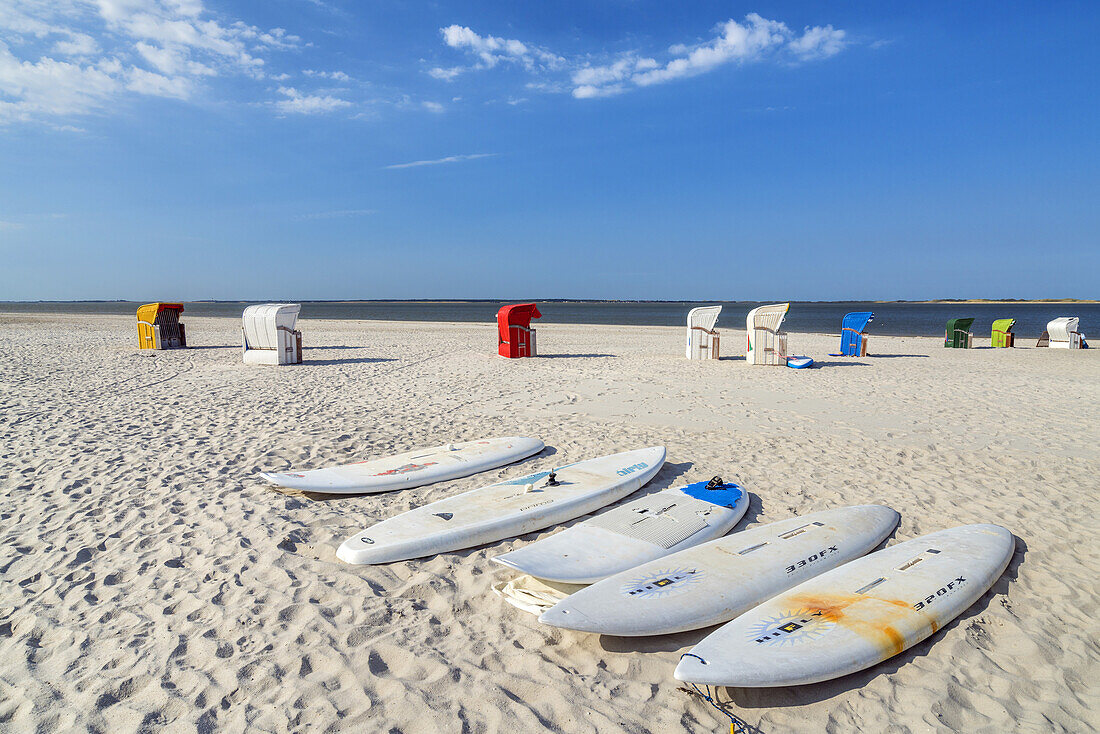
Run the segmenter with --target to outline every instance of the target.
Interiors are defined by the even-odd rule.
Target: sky
[[[557,2],[281,0],[0,0],[0,300],[285,300],[419,298],[552,298],[780,300],[1100,297],[1100,45],[1100,4],[1093,2],[663,2],[636,0]]]

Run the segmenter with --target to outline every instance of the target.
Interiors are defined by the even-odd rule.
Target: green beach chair
[[[950,348],[969,348],[971,337],[969,330],[975,318],[959,318],[947,321],[945,336],[945,347]]]
[[[1011,331],[1016,319],[998,319],[993,322],[991,336],[991,347],[1014,347],[1014,335]]]

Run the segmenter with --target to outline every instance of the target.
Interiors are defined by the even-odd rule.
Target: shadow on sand
[[[332,346],[318,346],[308,345],[303,348],[303,352],[306,352],[316,350],[341,350],[364,349],[368,347],[364,346],[340,346],[336,345]]]
[[[809,368],[826,367],[861,366],[870,366],[867,362],[851,361],[815,361],[813,365]]]
[[[878,354],[872,355],[868,354],[866,358],[876,359],[874,360],[892,358],[929,358],[931,355],[921,354]]]
[[[617,355],[597,353],[590,353],[586,354],[541,354],[537,355],[536,359],[541,359],[545,358],[549,359],[558,358],[601,358],[614,357]]]
[[[353,358],[341,359],[319,360],[310,359],[303,357],[303,365],[334,365],[351,364],[372,363],[391,362],[399,360],[392,358]]]

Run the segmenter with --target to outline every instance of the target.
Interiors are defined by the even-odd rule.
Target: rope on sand
[[[730,734],[753,734],[760,730],[739,719],[717,703],[711,693],[710,686],[706,686],[706,693],[699,689],[697,685],[693,683],[688,683],[694,691],[681,687],[679,689],[689,694],[693,693],[702,698],[723,715],[730,719]],[[691,653],[686,653],[680,657],[694,657],[702,661],[700,657]]]

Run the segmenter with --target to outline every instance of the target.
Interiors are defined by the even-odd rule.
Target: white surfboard
[[[263,477],[276,485],[306,491],[339,494],[371,493],[417,487],[433,483],[460,478],[516,462],[541,451],[545,446],[541,440],[524,437],[504,437],[457,443],[422,449],[392,456],[339,466],[293,473],[261,473]]]
[[[614,574],[726,534],[745,514],[749,501],[748,495],[739,485],[722,483],[716,476],[717,482],[700,482],[655,493],[599,514],[561,532],[511,552],[495,557],[494,561],[539,579],[570,584],[590,584]]]
[[[727,622],[765,600],[819,574],[866,554],[884,540],[893,530],[901,517],[894,510],[877,504],[825,510],[745,530],[679,552],[614,575],[570,595],[538,617],[541,622],[557,627],[620,636],[640,636],[673,633]]]
[[[401,514],[370,527],[345,541],[336,552],[340,559],[353,564],[376,564],[426,556],[481,545],[533,531],[590,513],[635,491],[655,476],[665,461],[665,447],[652,447],[580,462],[558,468],[553,472],[540,472],[445,498]]]
[[[866,556],[803,583],[749,611],[702,640],[689,654],[683,656],[674,674],[679,681],[739,687],[772,687],[815,683],[859,671],[894,656],[930,636],[976,602],[1002,574],[1015,550],[1013,534],[999,526],[981,523],[932,533]]]

